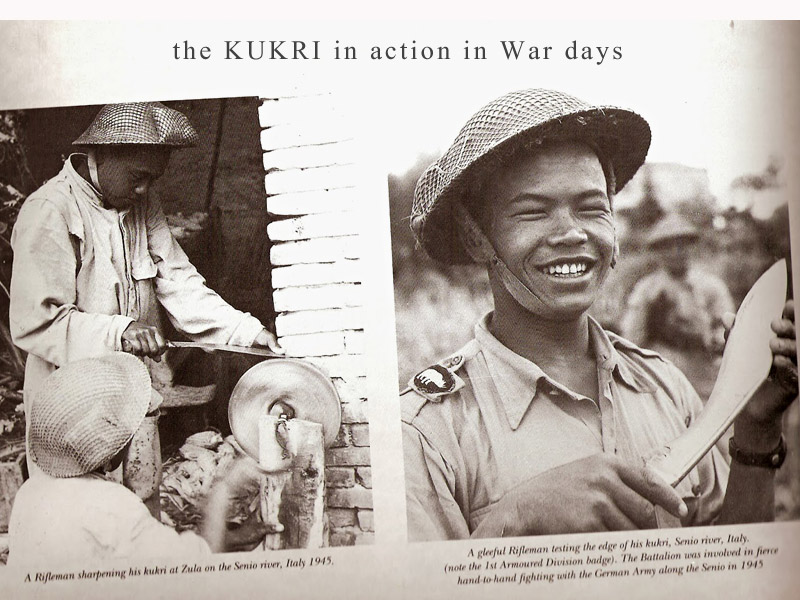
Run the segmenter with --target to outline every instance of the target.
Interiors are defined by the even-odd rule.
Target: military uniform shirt
[[[17,346],[28,352],[25,375],[26,406],[40,383],[58,366],[122,349],[121,335],[133,321],[156,324],[156,302],[162,306],[176,329],[196,341],[227,344],[250,345],[264,327],[259,320],[232,307],[208,287],[171,234],[159,202],[153,195],[124,211],[104,207],[96,190],[78,174],[72,162],[86,159],[81,155],[70,155],[59,174],[33,193],[22,206],[11,238],[14,254],[9,315],[11,333]]]
[[[475,339],[443,363],[459,383],[451,393],[429,393],[415,385],[401,395],[409,540],[461,539],[469,537],[497,502],[514,486],[545,471],[604,451],[639,465],[686,429],[702,409],[702,402],[681,372],[658,354],[639,348],[621,337],[605,332],[595,320],[589,319],[590,343],[597,360],[599,403],[575,393],[547,376],[537,365],[505,348],[488,330],[491,313],[475,326]],[[729,471],[726,461],[715,447],[677,487],[690,512],[682,524],[707,524],[713,520],[721,507]],[[681,526],[681,522],[659,510],[660,526]]]

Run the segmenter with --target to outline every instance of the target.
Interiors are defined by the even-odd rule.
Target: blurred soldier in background
[[[699,229],[679,214],[671,212],[653,226],[647,238],[647,245],[657,259],[660,268],[640,279],[628,297],[626,310],[622,318],[621,333],[637,345],[653,349],[674,363],[687,377],[703,400],[707,400],[715,382],[719,357],[724,346],[723,314],[735,312],[735,306],[725,283],[720,278],[693,264],[694,252],[700,233]]]

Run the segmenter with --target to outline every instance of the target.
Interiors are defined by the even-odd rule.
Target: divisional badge
[[[446,367],[440,364],[436,364],[418,373],[410,382],[409,386],[429,400],[436,402],[442,401],[440,397],[460,389],[464,384],[463,380]]]
[[[448,369],[443,366],[437,364],[430,367],[417,374],[413,380],[413,387],[427,394],[433,395],[452,392],[455,388],[455,377]]]

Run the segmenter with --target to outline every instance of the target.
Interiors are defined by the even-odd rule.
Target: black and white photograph
[[[789,256],[788,204],[780,192],[780,157],[774,157],[759,171],[741,173],[719,199],[709,188],[708,170],[676,163],[645,163],[652,135],[646,119],[628,108],[593,105],[558,90],[528,89],[510,92],[488,103],[469,118],[450,147],[418,176],[410,209],[410,226],[417,245],[434,262],[397,261],[399,358],[419,357],[426,345],[453,343],[453,350],[410,377],[401,397],[409,537],[411,541],[573,533],[766,521],[797,518],[797,471],[782,470],[788,439],[797,440],[797,417],[783,435],[784,415],[797,395],[794,305],[786,299]],[[474,317],[474,338],[461,347],[445,333],[470,331],[462,313],[488,305],[491,310]],[[734,324],[734,314],[751,286],[776,262],[758,286]],[[437,267],[473,263],[481,269]],[[427,314],[412,306],[421,297]]]
[[[795,313],[800,197],[800,32],[797,22],[738,20],[737,6],[714,12],[681,2],[640,12],[595,4],[563,6],[564,16],[534,5],[411,2],[378,7],[327,4],[202,7],[103,5],[100,11],[60,6],[62,21],[0,21],[0,596],[14,598],[582,598],[794,598],[800,538],[800,440]]]
[[[309,136],[298,122],[310,110],[318,117],[334,110],[328,94],[290,97],[123,103],[2,113],[4,242],[3,403],[2,449],[4,556],[11,565],[164,556],[196,557],[205,553],[364,544],[371,538],[368,428],[361,405],[359,283],[355,276],[357,230],[340,225],[355,202],[347,185],[348,140],[330,126]]]

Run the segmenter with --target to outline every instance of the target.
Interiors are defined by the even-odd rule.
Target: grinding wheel
[[[228,415],[231,430],[238,444],[251,456],[258,459],[259,451],[259,429],[258,424],[260,415],[268,414],[273,406],[280,401],[294,411],[294,417],[322,424],[325,447],[331,446],[337,435],[341,424],[341,409],[339,397],[331,380],[317,367],[307,362],[295,359],[282,359],[261,362],[248,370],[240,379],[234,388],[229,402]]]

